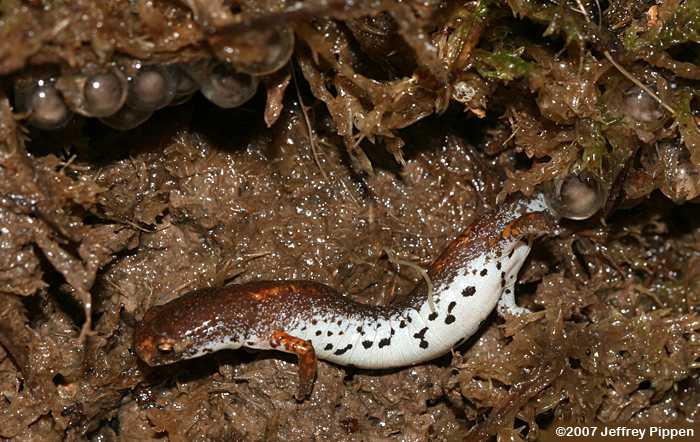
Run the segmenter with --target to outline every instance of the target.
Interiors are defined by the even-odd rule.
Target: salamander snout
[[[169,336],[165,333],[157,331],[145,319],[137,325],[134,336],[134,348],[138,356],[150,366],[155,366],[173,363],[182,359],[186,349],[186,340],[177,339]]]
[[[139,341],[135,341],[134,347],[138,356],[150,366],[154,366],[166,364],[178,360],[178,357],[174,357],[173,344],[166,339],[162,338],[154,338],[152,335]]]

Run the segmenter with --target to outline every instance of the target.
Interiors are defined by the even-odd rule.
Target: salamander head
[[[193,357],[195,343],[188,333],[189,328],[180,325],[177,317],[172,317],[159,311],[169,307],[165,305],[151,308],[137,325],[134,335],[134,347],[138,356],[150,366],[164,365]]]

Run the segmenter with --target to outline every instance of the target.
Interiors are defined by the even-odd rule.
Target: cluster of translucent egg
[[[105,124],[115,129],[126,130],[136,127],[148,119],[157,109],[183,103],[199,90],[211,102],[222,108],[238,107],[252,98],[257,90],[260,76],[276,71],[286,64],[291,56],[294,46],[294,33],[289,29],[277,30],[268,28],[263,34],[273,36],[264,41],[269,44],[261,51],[238,51],[223,38],[221,48],[216,48],[217,55],[226,62],[218,62],[211,59],[197,61],[189,64],[148,64],[134,61],[127,63],[114,63],[104,66],[88,66],[76,75],[42,75],[20,78],[15,83],[15,106],[18,111],[26,113],[28,123],[40,129],[49,130],[63,128],[75,113],[88,117],[98,118]],[[232,58],[228,54],[248,54],[245,58],[241,55]]]
[[[135,63],[127,68],[115,65],[99,68],[87,74],[23,79],[15,83],[15,104],[18,111],[27,113],[29,124],[40,129],[49,130],[61,128],[69,121],[74,113],[89,117],[99,118],[103,123],[116,129],[127,130],[136,127],[148,119],[155,111],[164,107],[183,103],[199,90],[210,101],[223,108],[239,107],[255,95],[259,82],[256,77],[235,71],[226,64],[201,62],[190,65],[152,65]]]

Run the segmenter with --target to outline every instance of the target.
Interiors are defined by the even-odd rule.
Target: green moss
[[[524,76],[531,72],[535,67],[535,65],[522,59],[521,56],[524,52],[524,48],[519,48],[514,51],[502,51],[490,52],[479,50],[474,50],[474,59],[477,71],[484,78],[508,81]]]
[[[594,41],[598,38],[599,32],[597,28],[591,22],[587,21],[586,16],[570,9],[566,2],[562,2],[558,5],[530,0],[508,0],[508,3],[514,15],[532,20],[536,22],[545,24],[548,26],[543,36],[563,34],[566,40],[567,45],[575,41],[580,47],[584,47],[586,42]]]
[[[679,126],[679,130],[682,140],[689,152],[691,161],[695,166],[700,166],[700,130],[691,110],[691,101],[694,93],[689,89],[686,89],[681,92],[679,101],[676,107],[676,118]]]
[[[672,15],[663,21],[660,26],[648,28],[640,23],[635,23],[627,27],[624,34],[623,43],[628,50],[637,52],[645,50],[663,50],[678,44],[689,42],[700,43],[700,0],[685,0],[676,6],[673,11],[669,11]]]
[[[592,172],[602,178],[605,176],[604,171],[605,158],[609,156],[609,152],[606,139],[602,133],[600,124],[596,122],[591,122],[584,134],[579,136],[579,143],[583,148],[581,156],[582,164],[583,168]]]

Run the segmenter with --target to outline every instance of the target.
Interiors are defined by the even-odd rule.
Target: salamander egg
[[[116,113],[124,104],[126,100],[128,88],[126,77],[121,72],[116,69],[95,74],[87,78],[84,85],[83,92],[85,104],[85,109],[89,115],[96,117],[105,117]]]
[[[125,105],[116,113],[110,116],[99,119],[102,123],[116,130],[129,130],[135,128],[149,119],[152,114],[152,112],[134,109],[127,105]]]
[[[174,65],[170,68],[175,80],[175,95],[170,105],[176,105],[181,104],[188,100],[199,88],[199,84],[189,72],[186,68]]]
[[[207,99],[222,108],[231,108],[239,106],[251,99],[255,94],[259,83],[258,79],[249,75],[236,72],[225,64],[219,64],[209,71],[208,75],[204,78],[201,84],[201,92]]]
[[[579,174],[573,173],[561,178],[555,178],[545,187],[545,196],[548,206],[559,215],[563,217],[575,220],[582,220],[590,217],[601,209],[607,200],[607,190],[600,179],[591,174],[583,172]]]
[[[635,86],[627,90],[624,94],[624,99],[623,108],[625,113],[635,120],[644,123],[648,123],[660,120],[665,115],[656,100],[639,87]]]
[[[232,62],[238,71],[253,75],[264,75],[276,71],[285,65],[292,55],[295,40],[294,33],[291,29],[285,28],[283,29],[271,29],[266,32],[260,34],[258,46],[247,51],[240,51],[239,56],[236,60]]]
[[[659,185],[661,192],[676,203],[680,204],[693,199],[700,195],[700,169],[692,164],[690,160],[690,154],[685,146],[676,142],[662,142],[657,146],[658,164],[661,173]]]
[[[132,108],[140,111],[151,112],[166,106],[175,98],[177,83],[175,77],[170,69],[166,67],[155,65],[148,65],[140,68],[132,77],[129,84],[129,91],[127,99],[127,104]]]
[[[59,91],[47,80],[39,80],[36,84],[24,91],[17,94],[17,105],[20,110],[29,112],[28,123],[37,128],[47,130],[57,129],[62,127],[70,120],[72,113],[65,103]]]
[[[256,76],[268,74],[276,71],[285,65],[293,54],[295,38],[293,30],[289,28],[265,28],[252,30],[241,34],[227,34],[212,36],[209,41],[211,46],[219,59],[234,66],[237,71]]]

